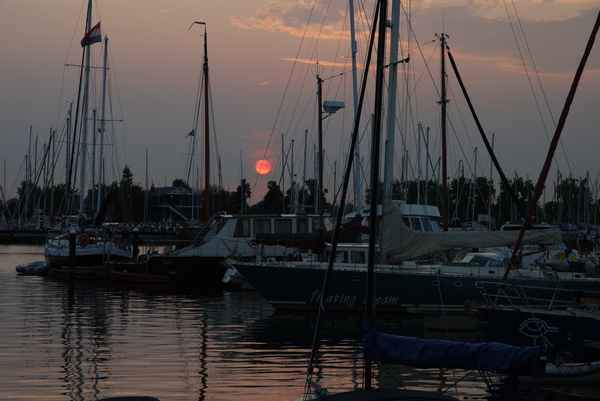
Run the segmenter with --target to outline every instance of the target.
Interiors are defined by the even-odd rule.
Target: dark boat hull
[[[397,310],[424,312],[454,311],[459,312],[470,311],[473,307],[486,304],[484,289],[488,284],[516,286],[528,289],[530,298],[549,298],[555,296],[555,302],[562,301],[576,303],[579,299],[595,297],[600,300],[600,288],[598,283],[575,283],[564,280],[510,279],[504,282],[500,279],[494,279],[471,276],[427,274],[416,274],[408,272],[397,272],[391,273],[377,272],[376,277],[376,302],[378,311]],[[290,310],[314,310],[318,301],[325,273],[323,269],[300,267],[259,266],[248,264],[234,264],[234,266],[259,293],[277,309]],[[356,310],[363,309],[366,292],[366,272],[355,270],[335,270],[330,280],[328,296],[326,301],[329,310]],[[553,294],[557,288],[561,290],[558,295]]]
[[[114,282],[127,283],[137,285],[156,285],[175,286],[179,288],[221,289],[223,285],[222,279],[226,269],[221,258],[191,257],[163,256],[151,256],[147,261],[136,263],[109,263],[111,278]]]
[[[90,255],[77,255],[72,262],[71,257],[65,256],[56,256],[46,255],[46,260],[48,264],[51,269],[66,266],[83,266],[85,267],[100,266],[104,264],[104,254],[92,254]]]
[[[520,345],[529,345],[536,343],[547,345],[551,345],[554,350],[567,350],[573,354],[585,355],[591,353],[585,350],[586,344],[596,343],[600,341],[600,317],[597,312],[591,313],[575,309],[559,310],[548,310],[532,308],[486,306],[481,308],[479,312],[481,320],[485,322],[483,331],[487,338],[497,341],[507,342]]]

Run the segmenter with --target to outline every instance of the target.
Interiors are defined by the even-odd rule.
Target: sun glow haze
[[[266,175],[270,173],[272,169],[272,166],[270,161],[269,160],[261,159],[256,162],[255,168],[256,172],[260,175]]]

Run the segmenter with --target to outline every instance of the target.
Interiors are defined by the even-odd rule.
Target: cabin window
[[[336,254],[336,259],[335,261],[339,263],[348,263],[347,252],[345,251],[337,251]]]
[[[442,231],[442,230],[441,226],[437,220],[429,220],[430,223],[432,227],[432,231],[434,232],[438,232]]]
[[[419,218],[413,218],[413,230],[415,231],[419,231],[419,232],[423,231],[423,228],[421,223],[421,219]]]
[[[366,259],[365,254],[363,251],[350,251],[350,262],[356,264],[364,264],[366,263]]]
[[[262,218],[260,219],[256,219],[254,223],[255,227],[255,234],[270,234],[272,230],[271,229],[271,220]]]
[[[275,223],[275,233],[292,233],[292,220],[290,219],[277,219]]]
[[[320,217],[316,217],[312,218],[312,232],[318,232],[320,229]]]
[[[409,218],[408,217],[404,217],[402,218],[405,225],[409,228],[413,227],[412,226]]]
[[[423,225],[424,229],[424,231],[428,232],[432,232],[433,230],[430,220],[426,218],[422,218],[421,221]]]
[[[308,219],[304,218],[298,218],[297,221],[297,232],[300,233],[308,233],[309,231],[308,223]]]
[[[250,220],[248,219],[239,219],[237,222],[234,236],[237,237],[249,237],[250,235]]]

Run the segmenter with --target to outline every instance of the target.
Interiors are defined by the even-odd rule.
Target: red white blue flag
[[[102,37],[100,25],[100,21],[96,25],[87,32],[81,41],[81,46],[83,47],[91,45],[102,41]]]

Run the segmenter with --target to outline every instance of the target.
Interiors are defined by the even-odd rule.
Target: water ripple
[[[69,283],[36,277],[17,277],[14,272],[14,265],[39,259],[43,251],[38,247],[0,247],[0,339],[0,399],[38,401],[66,400],[73,401],[88,401],[112,395],[145,394],[160,397],[162,401],[195,400],[295,400],[301,395],[310,347],[312,319],[278,317],[256,293],[229,293],[216,297],[197,297],[175,294],[166,295],[136,290],[116,289],[93,283]],[[331,390],[347,390],[358,386],[362,379],[362,357],[356,335],[356,325],[351,324],[341,330],[339,324],[325,328],[324,351],[317,363],[316,377]],[[441,382],[451,380],[437,371],[381,368],[376,370],[376,382],[430,389],[437,389]],[[485,396],[485,388],[479,380],[470,380],[458,387],[458,394],[469,398]]]

